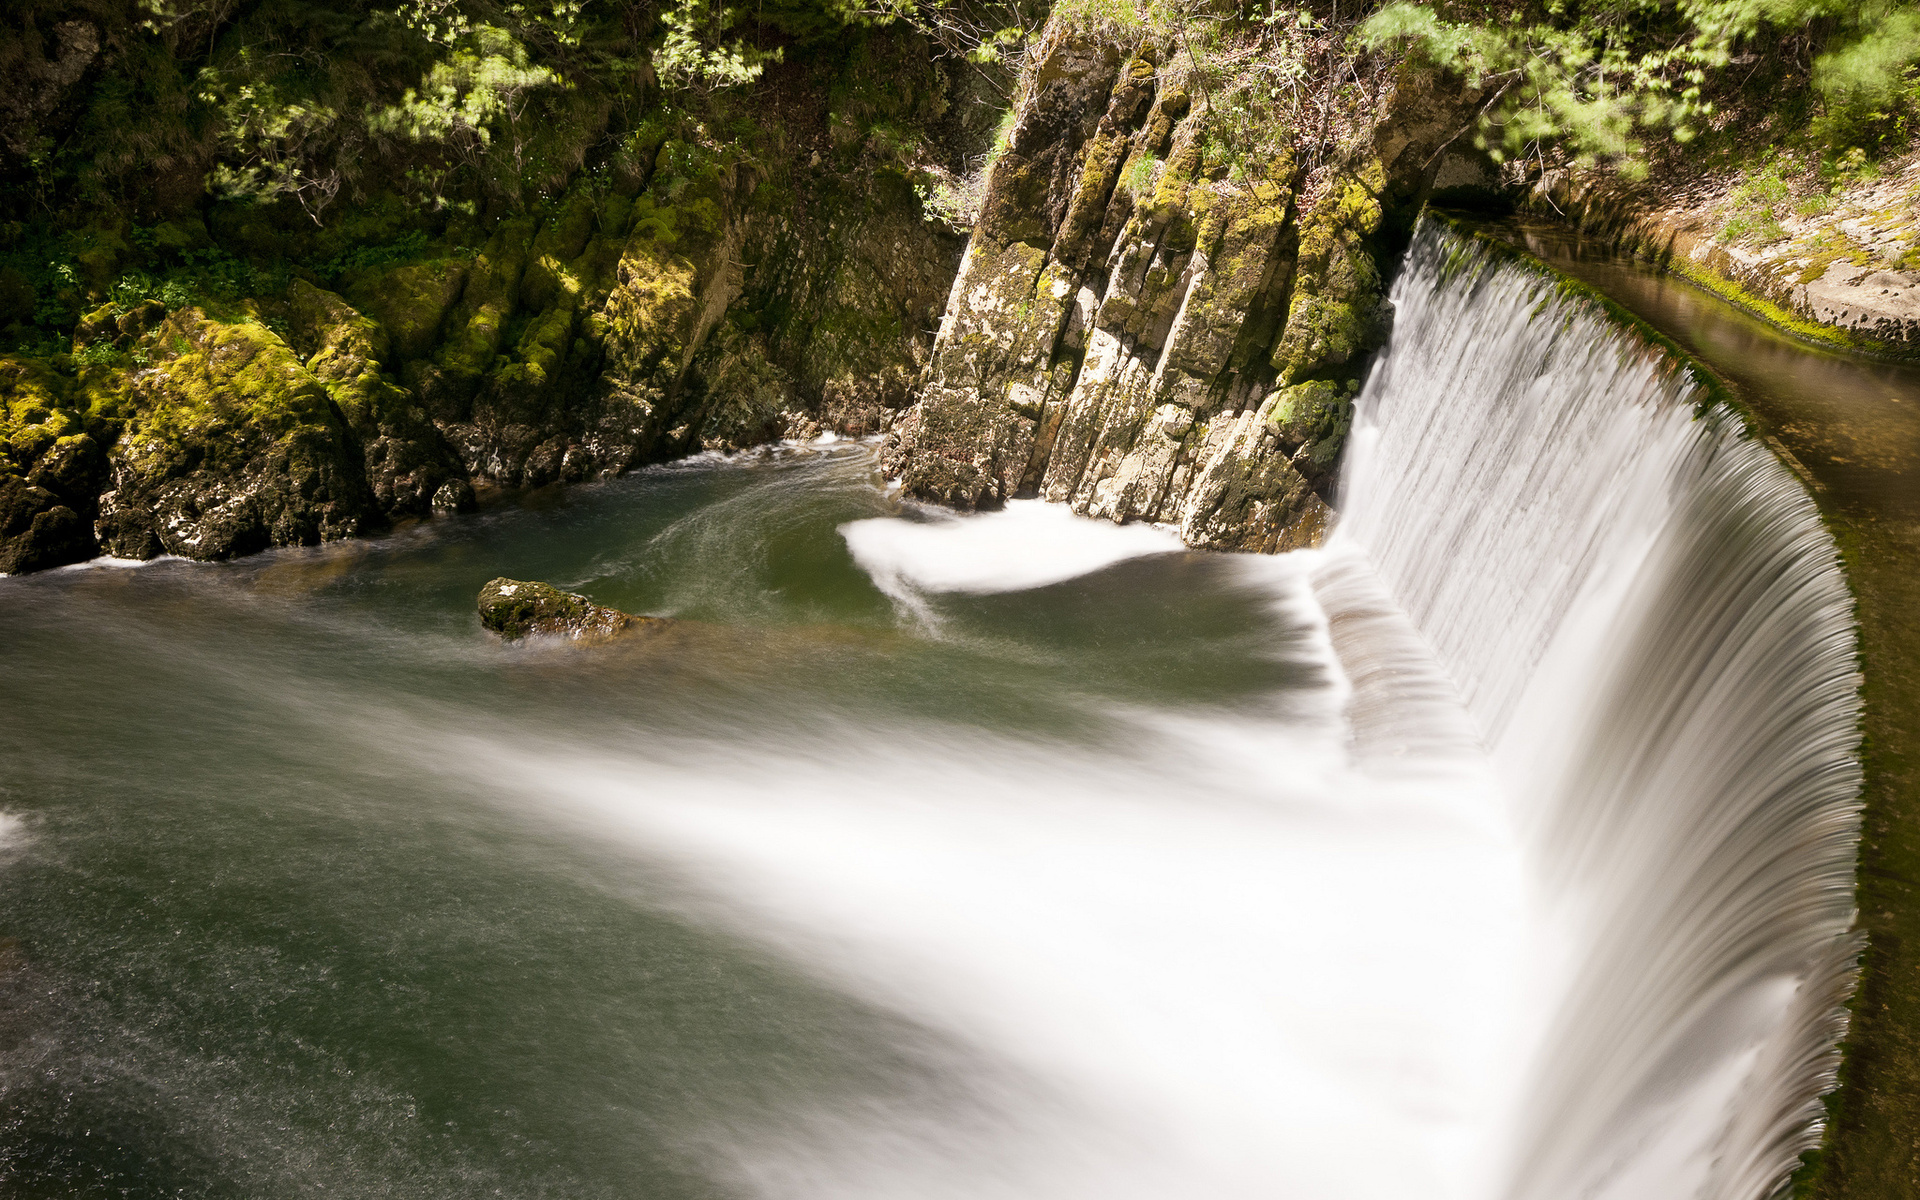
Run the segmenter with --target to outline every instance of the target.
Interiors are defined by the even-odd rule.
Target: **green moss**
[[[1822,278],[1834,262],[1845,260],[1848,256],[1845,251],[1831,251],[1814,255],[1797,277],[1797,282],[1804,285],[1814,282]]]
[[[1795,337],[1818,344],[1888,357],[1911,357],[1920,352],[1899,350],[1883,342],[1802,317],[1733,281],[1680,256],[1676,256],[1665,265],[1672,273],[1745,309]],[[1823,275],[1827,267],[1824,263],[1820,268]]]
[[[502,577],[488,582],[480,591],[476,605],[483,626],[510,641],[532,635],[562,636],[576,639],[606,637],[638,624],[657,625],[666,623],[657,618],[634,617],[618,610],[598,605],[579,595],[565,592],[541,582],[515,580]]]
[[[358,309],[377,319],[387,332],[394,356],[401,361],[426,357],[432,350],[446,316],[466,283],[467,263],[459,258],[442,258],[382,269],[372,269],[347,276],[346,295]]]
[[[650,244],[640,243],[630,247],[620,261],[620,282],[606,305],[605,314],[610,334],[632,345],[678,341],[676,336],[693,313],[695,272],[692,264],[684,259],[667,256]]]
[[[1298,269],[1286,325],[1270,359],[1284,385],[1326,374],[1352,374],[1364,354],[1377,347],[1385,332],[1381,318],[1381,282],[1376,262],[1375,238],[1383,215],[1378,195],[1385,175],[1377,162],[1369,162],[1335,181],[1319,202],[1301,219]]]
[[[82,413],[73,407],[68,383],[46,360],[12,356],[0,357],[0,473],[26,474],[36,461],[60,439],[84,432],[87,424]]]
[[[188,310],[169,321],[169,329],[186,338],[192,349],[170,360],[163,369],[163,382],[141,394],[149,399],[142,438],[164,438],[168,432],[185,433],[240,419],[277,437],[309,424],[329,425],[328,394],[278,335],[258,321],[222,322],[209,319],[197,310]]]

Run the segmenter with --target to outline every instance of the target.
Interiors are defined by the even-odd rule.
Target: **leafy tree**
[[[1791,45],[1816,47],[1808,81],[1822,110],[1815,135],[1838,143],[1859,139],[1895,105],[1910,100],[1912,67],[1920,58],[1920,10],[1909,0],[1871,0],[1865,7],[1829,0],[1618,0],[1583,3],[1552,0],[1519,10],[1395,0],[1369,19],[1360,35],[1369,45],[1406,44],[1433,62],[1455,69],[1488,94],[1477,141],[1497,158],[1538,153],[1545,144],[1560,143],[1579,161],[1612,160],[1629,174],[1644,169],[1645,134],[1655,132],[1687,142],[1714,110],[1714,88],[1726,91],[1729,67],[1744,68]]]

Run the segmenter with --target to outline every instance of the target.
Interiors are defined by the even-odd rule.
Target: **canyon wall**
[[[1272,154],[1236,158],[1223,114],[1182,85],[1177,55],[1151,42],[1132,48],[1056,26],[1027,74],[1009,144],[988,175],[984,205],[955,280],[915,405],[890,430],[884,460],[909,495],[967,510],[1034,495],[1098,518],[1173,523],[1192,546],[1272,552],[1317,543],[1329,517],[1328,493],[1362,371],[1391,323],[1383,288],[1449,142],[1467,127],[1476,95],[1409,68],[1395,78],[1364,136],[1308,163],[1309,129]]]
[[[905,27],[870,34],[838,59],[776,68],[754,88],[751,119],[660,104],[606,167],[580,171],[568,186],[525,210],[447,217],[432,237],[394,217],[394,203],[339,214],[323,229],[295,209],[192,207],[146,228],[115,212],[58,243],[74,257],[29,306],[68,301],[81,313],[67,346],[0,355],[0,574],[108,555],[210,559],[373,532],[399,518],[471,507],[476,491],[595,479],[704,448],[751,445],[825,426],[856,434],[876,433],[925,363],[964,235],[925,210],[921,194],[992,127],[977,73],[937,60],[924,40]],[[128,284],[166,268],[203,281],[211,263],[228,272],[231,286],[146,294]]]

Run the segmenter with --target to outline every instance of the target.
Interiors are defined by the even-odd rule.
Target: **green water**
[[[836,532],[847,521],[900,514],[879,483],[872,446],[845,446],[726,462],[699,461],[404,529],[387,538],[215,564],[171,562],[0,579],[0,809],[15,821],[0,866],[0,1179],[8,1196],[713,1196],[786,1191],[741,1163],[739,1149],[832,1112],[914,1114],[926,1125],[963,1130],[1006,1121],[979,1089],[996,1070],[974,1047],[689,912],[686,867],[600,840],[576,821],[545,823],[524,782],[461,762],[467,747],[551,763],[596,755],[632,778],[751,765],[775,794],[788,762],[830,782],[843,746],[922,738],[928,765],[1031,750],[1121,762],[1144,750],[1126,714],[1269,714],[1284,697],[1321,697],[1327,681],[1308,653],[1314,633],[1223,557],[1179,553],[1133,559],[1057,585],[1007,594],[938,597],[931,626],[878,591]],[[479,628],[471,607],[480,584],[500,574],[546,580],[629,610],[682,618],[675,631],[599,647],[502,645]]]

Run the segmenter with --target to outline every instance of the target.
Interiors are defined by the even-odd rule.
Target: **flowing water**
[[[1168,533],[1082,521],[1037,504],[966,522],[902,512],[877,479],[873,446],[843,445],[648,471],[531,506],[418,526],[387,539],[215,564],[82,569],[4,580],[5,933],[0,1167],[16,1195],[1064,1197],[1444,1194],[1456,1187],[1488,1115],[1482,1065],[1500,1052],[1521,905],[1517,858],[1482,789],[1371,781],[1346,763],[1340,677],[1301,561],[1187,554]],[[633,610],[683,617],[674,632],[597,647],[497,644],[470,611],[479,584],[500,573],[550,580]]]
[[[1830,546],[1794,482],[1726,419],[1695,420],[1686,389],[1596,321],[1557,310],[1525,272],[1459,257],[1429,228],[1398,285],[1395,342],[1362,397],[1340,531],[1326,552],[1269,558],[1188,553],[1163,531],[1086,522],[1034,503],[961,520],[900,505],[858,443],[688,462],[363,542],[215,564],[96,565],[0,583],[0,1179],[14,1196],[1117,1197],[1761,1197],[1804,1142],[1844,983],[1853,813],[1851,632]],[[495,575],[543,579],[678,625],[600,646],[498,644],[471,613],[478,586]]]
[[[1858,830],[1858,708],[1851,603],[1832,542],[1803,486],[1731,411],[1710,407],[1699,383],[1590,305],[1561,299],[1555,281],[1426,223],[1395,288],[1395,337],[1359,401],[1335,547],[1368,560],[1455,682],[1491,755],[1527,849],[1534,928],[1525,1044],[1533,1047],[1508,1135],[1506,1194],[1516,1197],[1763,1197],[1814,1141],[1815,1098],[1831,1081],[1853,953],[1853,869]]]

